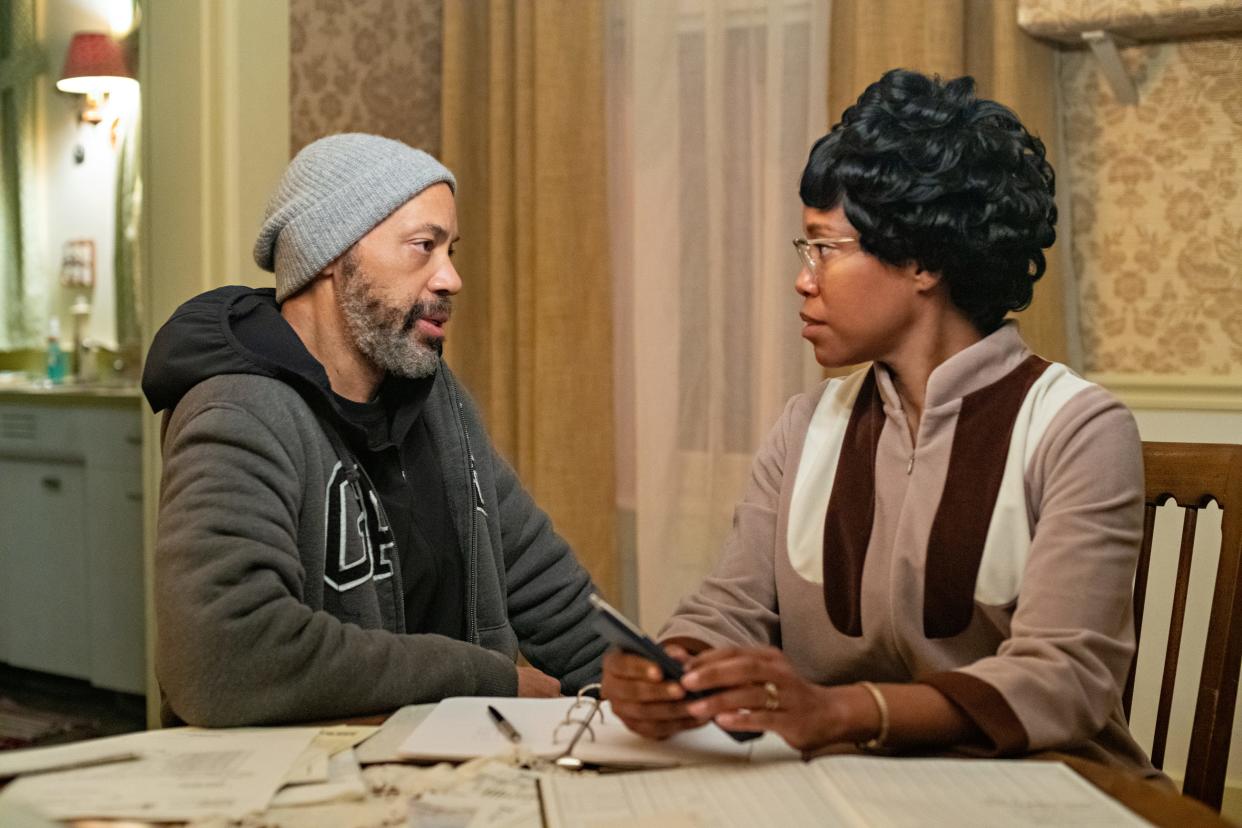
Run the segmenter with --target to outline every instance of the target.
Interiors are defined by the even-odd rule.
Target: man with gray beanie
[[[440,358],[441,344],[461,280],[450,259],[458,237],[453,174],[434,158],[394,140],[345,133],[311,143],[292,160],[267,208],[254,253],[257,264],[275,273],[276,291],[235,286],[214,290],[184,303],[153,339],[142,384],[154,412],[166,411],[155,573],[156,663],[165,721],[220,726],[315,720],[377,712],[454,695],[549,695],[574,691],[597,677],[605,643],[588,624],[591,579],[492,445],[470,397]],[[519,650],[532,666],[514,665]]]

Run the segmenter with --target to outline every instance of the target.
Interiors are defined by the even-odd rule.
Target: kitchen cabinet
[[[87,618],[87,563],[85,517],[85,472],[81,463],[0,458],[0,609],[0,628],[4,629],[0,659],[15,666],[82,678],[89,677],[89,622]]]
[[[83,679],[101,687],[141,694],[145,688],[142,531],[141,417],[136,394],[117,394],[102,398],[62,394],[53,399],[0,394],[0,663]]]

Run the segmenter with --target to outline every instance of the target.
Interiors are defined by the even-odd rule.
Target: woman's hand
[[[612,649],[604,656],[601,696],[609,701],[613,711],[629,729],[647,738],[663,739],[682,731],[704,724],[710,717],[696,718],[686,711],[685,691],[678,682],[664,680],[660,667],[653,662],[639,656]],[[689,658],[687,651],[678,645],[670,644],[665,647],[666,653],[684,664]]]
[[[867,691],[855,685],[827,687],[808,682],[796,673],[783,652],[774,648],[747,648],[731,647],[705,651],[689,661],[682,683],[687,690],[707,692],[711,695],[684,704],[685,713],[698,721],[712,719],[724,729],[742,731],[775,731],[793,747],[803,751],[810,751],[835,743],[868,739],[879,729],[879,711]]]

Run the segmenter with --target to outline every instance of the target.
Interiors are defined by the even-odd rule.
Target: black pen
[[[520,734],[513,726],[494,706],[488,705],[487,709],[490,717],[497,728],[510,742],[516,744],[520,742],[521,738]]]

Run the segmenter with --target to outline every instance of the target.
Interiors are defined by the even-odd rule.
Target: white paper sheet
[[[139,760],[72,771],[58,772],[20,778],[0,793],[0,798],[17,800],[53,819],[130,818],[152,821],[181,821],[212,815],[237,817],[266,807],[293,761],[319,732],[317,728],[243,729],[206,730],[184,728],[133,734],[127,737],[142,754]]]
[[[55,822],[29,809],[23,802],[9,801],[0,798],[0,826],[7,828],[63,828],[63,823]]]
[[[403,760],[398,751],[401,745],[414,729],[419,724],[437,707],[436,703],[410,705],[400,708],[383,723],[379,731],[357,746],[355,752],[359,762],[363,765],[399,762]]]
[[[590,777],[554,776],[540,782],[549,828],[638,824],[661,818],[688,818],[706,825],[740,828],[763,824],[799,827],[833,825],[863,828],[913,828],[932,824],[985,828],[1001,825],[1023,828],[1131,828],[1148,824],[1059,763],[1009,760],[885,759],[858,757],[827,757],[808,764],[787,762],[759,765],[692,768]]]
[[[301,785],[321,783],[327,782],[329,777],[329,763],[331,756],[327,750],[317,746],[313,741],[294,761],[286,773],[282,781],[283,785]]]
[[[335,753],[327,761],[326,780],[317,783],[288,785],[277,792],[268,807],[289,807],[340,801],[360,800],[366,796],[366,788],[361,775],[361,768],[356,759],[353,750],[348,749]]]
[[[103,738],[57,746],[16,750],[0,752],[0,779],[26,774],[46,772],[52,770],[82,767],[138,758],[131,733],[121,736]]]
[[[812,763],[824,783],[856,816],[855,823],[880,828],[949,824],[963,828],[991,828],[1000,824],[1012,828],[1104,828],[1108,826],[1143,826],[1148,824],[1059,762],[957,759],[889,759],[861,757],[833,757]]]
[[[376,733],[380,727],[373,726],[339,725],[321,729],[312,742],[299,756],[286,774],[283,782],[287,785],[302,785],[314,783],[324,783],[329,781],[329,763],[331,758],[341,752],[352,748]]]
[[[809,767],[801,762],[779,762],[770,764],[699,767],[586,777],[555,776],[541,782],[543,801],[549,828],[582,828],[586,826],[635,824],[669,819],[722,828],[752,828],[757,825],[775,825],[792,828],[850,825],[849,814],[840,810],[821,792]]]

